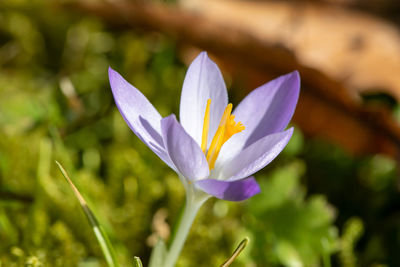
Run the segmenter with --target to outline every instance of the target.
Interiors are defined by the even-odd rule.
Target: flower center
[[[217,130],[211,142],[211,143],[209,148],[207,152],[207,144],[209,128],[210,112],[211,99],[207,99],[207,103],[204,118],[201,148],[206,156],[209,165],[210,171],[214,168],[216,160],[221,149],[223,144],[230,138],[235,134],[240,132],[245,129],[244,125],[240,122],[236,123],[234,120],[235,116],[231,115],[232,109],[232,103],[228,104],[224,111],[220,122]]]

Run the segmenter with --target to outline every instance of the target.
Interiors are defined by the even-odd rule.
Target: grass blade
[[[64,177],[71,187],[83,210],[89,222],[100,245],[101,249],[103,253],[108,266],[113,267],[118,267],[119,265],[116,258],[114,250],[106,234],[87,204],[85,200],[71,180],[66,172],[60,163],[56,161],[57,165]]]
[[[143,265],[139,257],[135,256],[134,259],[134,267],[143,267]]]
[[[233,262],[239,255],[244,249],[247,245],[249,241],[249,240],[246,236],[246,238],[242,240],[229,259],[228,259],[219,267],[226,267],[230,266]]]

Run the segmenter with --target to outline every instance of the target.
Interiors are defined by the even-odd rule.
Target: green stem
[[[169,250],[166,256],[164,266],[162,267],[174,267],[177,260],[185,242],[192,224],[194,220],[199,209],[202,205],[208,198],[196,199],[191,197],[187,197],[185,206],[184,211],[182,216],[174,239],[173,240]]]

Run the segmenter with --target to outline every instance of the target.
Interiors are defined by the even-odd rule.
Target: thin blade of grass
[[[108,237],[91,210],[87,204],[87,203],[69,177],[67,173],[60,163],[57,161],[55,161],[64,177],[71,187],[83,210],[92,228],[101,248],[108,266],[113,267],[118,267],[119,265],[117,261],[115,253],[110,241],[109,241]]]
[[[139,257],[135,256],[134,257],[134,267],[143,267],[143,265]]]
[[[242,240],[229,259],[228,259],[219,267],[226,267],[230,266],[233,262],[239,255],[244,249],[247,245],[249,241],[249,240],[246,236],[246,238]]]

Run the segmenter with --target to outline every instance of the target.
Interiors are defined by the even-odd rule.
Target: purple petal
[[[180,173],[185,177],[191,180],[206,178],[209,174],[209,167],[205,156],[199,145],[194,140],[183,128],[176,119],[175,115],[171,115],[161,120],[161,126],[164,143],[172,161]]]
[[[234,181],[251,175],[263,168],[268,164],[284,149],[291,137],[293,132],[293,127],[283,132],[271,134],[264,137],[247,147],[234,157],[223,165],[220,172],[220,176],[227,180]]]
[[[298,100],[300,88],[300,78],[298,72],[296,71],[280,77],[263,85],[249,93],[239,104],[233,113],[236,121],[240,121],[245,126],[245,130],[233,137],[234,141],[225,144],[224,146],[231,146],[229,149],[229,155],[235,155],[240,151],[249,146],[264,136],[281,131],[286,128],[294,112]],[[221,159],[224,159],[225,155],[221,154]]]
[[[233,201],[239,201],[247,199],[260,192],[260,188],[253,176],[248,178],[240,180],[234,181],[228,181],[211,179],[207,179],[195,181],[195,185],[203,191],[220,199],[228,200]]]
[[[293,114],[299,97],[300,79],[298,72],[296,71],[280,77],[254,90],[242,100],[233,113],[238,121],[240,121],[245,125],[248,138],[247,141],[247,146],[268,134],[279,132],[286,128]]]
[[[115,102],[121,114],[128,125],[135,134],[156,154],[168,165],[175,170],[175,168],[170,159],[164,147],[161,132],[160,122],[162,118],[161,116],[153,106],[142,93],[130,84],[118,73],[109,67],[109,78]]]
[[[210,144],[211,140],[215,133],[224,110],[228,103],[228,99],[226,87],[221,73],[218,67],[213,61],[209,59],[206,52],[202,52],[191,64],[186,74],[182,90],[180,106],[180,121],[186,132],[190,134],[197,143],[201,144],[202,133],[205,110],[208,99],[211,99],[210,114],[210,125],[208,137],[208,144]]]

